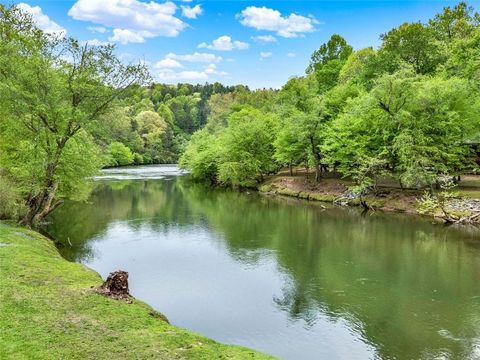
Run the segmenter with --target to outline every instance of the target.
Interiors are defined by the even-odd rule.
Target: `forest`
[[[252,92],[247,103],[240,103],[223,95],[225,104],[218,112],[212,111],[205,127],[193,135],[179,162],[197,178],[235,186],[252,186],[284,167],[312,167],[317,182],[325,171],[335,170],[345,177],[353,178],[360,189],[374,186],[379,177],[391,176],[406,187],[422,187],[437,184],[442,177],[478,171],[476,147],[480,139],[480,16],[463,2],[452,8],[446,8],[426,23],[405,23],[380,36],[382,43],[378,49],[368,48],[354,50],[342,36],[335,34],[312,55],[304,76],[291,78],[279,91],[266,98]]]
[[[335,172],[354,181],[357,193],[374,187],[379,178],[391,177],[403,187],[429,188],[432,192],[443,181],[478,172],[478,146],[480,138],[480,15],[464,2],[452,7],[446,7],[427,22],[404,23],[380,36],[381,44],[378,48],[353,49],[341,35],[334,34],[313,53],[303,76],[293,77],[280,89],[251,90],[246,86],[225,86],[219,83],[196,85],[187,84],[167,85],[153,82],[145,64],[126,64],[118,58],[112,45],[89,45],[67,37],[55,37],[38,29],[29,15],[14,6],[0,6],[0,219],[17,219],[27,226],[39,224],[66,199],[86,199],[90,190],[89,179],[103,167],[178,162],[194,179],[224,186],[256,187],[269,175],[286,168],[311,168],[318,182],[327,172]]]

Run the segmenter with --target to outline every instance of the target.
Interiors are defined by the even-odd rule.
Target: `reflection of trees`
[[[59,244],[60,250],[65,257],[72,260],[79,260],[89,258],[91,251],[88,242],[92,238],[103,234],[112,222],[121,221],[128,221],[131,228],[137,229],[146,224],[157,230],[164,230],[173,224],[189,224],[189,216],[188,209],[183,206],[182,202],[170,201],[179,195],[173,181],[156,181],[126,180],[124,181],[112,181],[100,183],[91,196],[88,202],[68,202],[54,213],[46,230]]]
[[[474,298],[480,294],[478,249],[471,246],[478,233],[436,226],[409,217],[377,214],[363,217],[354,209],[331,209],[324,211],[317,205],[310,203],[299,205],[297,201],[262,197],[258,195],[211,189],[201,185],[188,183],[187,179],[179,178],[173,181],[116,181],[103,184],[94,192],[90,203],[70,203],[56,213],[49,231],[64,244],[68,236],[74,246],[65,248],[64,252],[68,258],[81,258],[89,254],[88,240],[104,232],[112,221],[129,221],[132,228],[148,225],[159,231],[168,231],[169,226],[205,224],[223,239],[232,257],[244,264],[256,264],[273,255],[280,270],[286,277],[283,293],[273,300],[281,310],[287,312],[292,320],[302,319],[313,327],[319,312],[334,319],[340,318],[348,321],[350,327],[363,334],[364,339],[377,348],[383,358],[432,358],[443,349],[458,358],[468,357],[475,344],[470,340],[449,340],[438,331],[447,330],[457,339],[473,339],[478,333],[480,298]]]
[[[192,211],[203,214],[210,226],[224,237],[228,248],[234,258],[244,258],[245,250],[268,249],[274,252],[279,266],[293,280],[286,282],[282,297],[273,300],[280,308],[288,312],[293,319],[301,318],[312,325],[319,310],[332,317],[347,319],[352,327],[362,332],[366,341],[374,345],[384,358],[424,358],[426,346],[434,354],[445,348],[457,357],[467,357],[473,347],[466,341],[451,341],[437,333],[443,328],[464,339],[473,338],[479,334],[475,312],[480,310],[479,300],[474,300],[480,293],[478,278],[480,271],[478,255],[467,242],[479,234],[429,224],[409,217],[377,214],[365,217],[360,216],[357,211],[338,209],[323,211],[313,204],[285,204],[281,200],[228,192],[217,192],[213,197],[199,187],[186,186],[182,189]]]

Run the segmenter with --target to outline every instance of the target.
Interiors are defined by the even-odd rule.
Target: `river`
[[[172,324],[192,330],[222,342],[242,345],[287,359],[480,359],[480,233],[468,227],[446,227],[417,217],[379,213],[363,215],[357,209],[332,207],[325,209],[319,204],[300,200],[265,196],[255,193],[213,189],[192,183],[173,166],[152,166],[106,170],[96,180],[97,185],[88,203],[68,202],[51,216],[48,233],[59,242],[60,251],[67,259],[83,263],[97,271],[104,277],[111,271],[121,269],[129,272],[131,293],[166,315]]]

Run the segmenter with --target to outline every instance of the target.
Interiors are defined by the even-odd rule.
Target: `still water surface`
[[[131,293],[165,314],[173,324],[196,331],[222,342],[243,345],[286,359],[480,359],[480,234],[472,229],[439,226],[418,218],[380,213],[363,216],[355,209],[334,208],[324,209],[318,204],[208,188],[190,182],[179,174],[175,167],[153,166],[107,170],[98,180],[98,185],[88,203],[69,202],[55,213],[48,231],[60,244],[61,252],[66,258],[84,263],[105,277],[109,272],[120,269],[129,271]]]

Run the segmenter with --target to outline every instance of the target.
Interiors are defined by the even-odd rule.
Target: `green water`
[[[415,217],[379,213],[363,216],[355,209],[334,208],[325,210],[317,204],[245,193],[214,190],[190,183],[185,177],[175,176],[174,168],[151,167],[111,171],[101,180],[88,203],[68,203],[55,214],[48,231],[60,244],[61,252],[66,258],[84,263],[105,275],[117,269],[129,270],[131,293],[165,314],[173,324],[196,331],[223,342],[243,345],[288,359],[480,359],[480,234],[472,229],[439,226]]]

